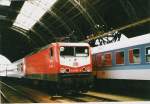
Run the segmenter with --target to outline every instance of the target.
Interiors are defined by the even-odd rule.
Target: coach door
[[[50,69],[53,70],[54,68],[54,52],[52,46],[50,49]]]

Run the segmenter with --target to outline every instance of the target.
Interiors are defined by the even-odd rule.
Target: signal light
[[[83,72],[90,72],[91,70],[84,67],[82,69]]]
[[[67,69],[61,68],[60,71],[60,73],[67,73],[71,70]]]
[[[83,72],[86,72],[86,68],[84,66],[82,69]]]

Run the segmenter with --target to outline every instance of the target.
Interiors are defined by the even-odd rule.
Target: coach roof
[[[147,33],[149,34],[138,36],[133,38],[129,38],[129,39],[117,42],[108,44],[106,45],[94,47],[92,49],[92,54],[99,53],[100,52],[104,52],[114,50],[123,48],[130,47],[134,46],[139,45],[150,43],[150,33]]]

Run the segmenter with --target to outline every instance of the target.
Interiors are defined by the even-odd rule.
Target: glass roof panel
[[[21,9],[21,10],[16,19],[13,25],[16,26],[17,26],[26,30],[28,30],[32,28],[37,21],[39,21],[40,18],[45,14],[48,9],[50,9],[57,0],[30,0],[32,1],[28,0],[30,1],[25,1],[25,2],[22,8]]]
[[[0,0],[0,5],[6,6],[10,6],[11,2],[11,0]]]

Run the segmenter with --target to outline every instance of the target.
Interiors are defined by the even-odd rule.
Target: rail
[[[31,98],[31,97],[26,94],[22,92],[20,92],[20,91],[5,83],[1,81],[0,80],[1,88],[1,92],[0,92],[2,96],[5,100],[7,102],[8,102],[12,103],[10,102],[14,103],[12,100],[11,102],[12,98],[10,101],[10,97],[6,97],[9,95],[15,95],[16,98],[15,99],[19,98],[23,98],[25,102],[36,103],[38,102],[36,100]],[[7,91],[7,94],[4,94],[5,91]],[[8,95],[8,92],[12,92],[10,93]],[[20,99],[18,99],[19,101],[20,103]],[[18,102],[17,100],[16,102]]]

